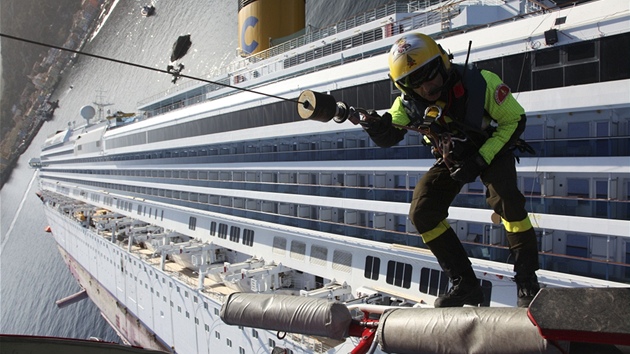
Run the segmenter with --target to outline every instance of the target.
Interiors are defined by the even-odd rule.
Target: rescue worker
[[[434,40],[424,34],[412,33],[398,39],[389,52],[389,76],[402,93],[394,102],[388,113],[380,117],[373,110],[362,116],[361,124],[375,143],[381,147],[390,147],[401,141],[408,130],[399,126],[419,128],[424,134],[424,142],[432,148],[437,161],[419,181],[414,189],[409,216],[424,242],[435,256],[452,283],[449,291],[436,299],[434,307],[454,307],[466,305],[478,305],[484,301],[484,295],[467,254],[458,237],[447,221],[449,206],[465,184],[472,182],[479,176],[486,188],[486,201],[501,218],[507,232],[507,237],[514,260],[515,281],[517,286],[517,305],[526,308],[540,288],[535,271],[539,268],[537,239],[525,207],[525,199],[517,186],[517,177],[513,150],[525,128],[526,118],[524,110],[498,76],[491,72],[478,69],[472,65],[459,65],[451,63],[452,55],[447,54]]]

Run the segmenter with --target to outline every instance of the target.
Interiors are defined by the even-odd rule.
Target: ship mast
[[[102,121],[104,117],[103,118],[103,113],[104,107],[109,106],[114,104],[112,103],[107,103],[103,101],[104,97],[103,93],[107,92],[103,90],[96,90],[97,94],[96,96],[96,100],[92,103],[97,106],[98,118],[98,122]]]

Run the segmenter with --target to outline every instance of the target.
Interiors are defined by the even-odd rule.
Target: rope
[[[285,101],[303,104],[303,103],[296,100],[286,98],[253,90],[239,87],[223,83],[192,76],[180,74],[179,72],[174,72],[170,70],[165,70],[130,62],[107,57],[71,49],[63,47],[27,39],[6,34],[0,32],[0,37],[7,38],[28,43],[57,49],[77,54],[95,58],[148,70],[159,72],[171,75],[176,75],[177,78],[181,77],[230,88],[242,91],[256,94]]]

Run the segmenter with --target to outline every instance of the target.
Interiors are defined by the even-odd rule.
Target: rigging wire
[[[167,70],[160,69],[144,65],[117,59],[80,51],[45,43],[40,42],[6,34],[0,32],[0,37],[7,38],[28,43],[47,47],[82,55],[126,65],[127,65],[144,69],[173,75],[173,73]],[[186,78],[212,84],[265,96],[299,104],[305,104],[294,99],[290,99],[271,94],[266,93],[219,82],[209,80],[197,77],[177,73],[177,77]]]

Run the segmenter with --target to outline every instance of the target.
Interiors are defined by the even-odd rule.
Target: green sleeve
[[[406,112],[402,102],[402,98],[400,96],[395,99],[389,111],[389,112],[392,117],[392,123],[404,126],[406,126],[411,122]]]
[[[495,156],[505,145],[510,139],[516,130],[521,117],[525,113],[523,108],[513,96],[509,89],[496,74],[482,69],[481,73],[487,83],[484,109],[497,124],[497,129],[492,135],[479,149],[480,154],[489,165]]]

